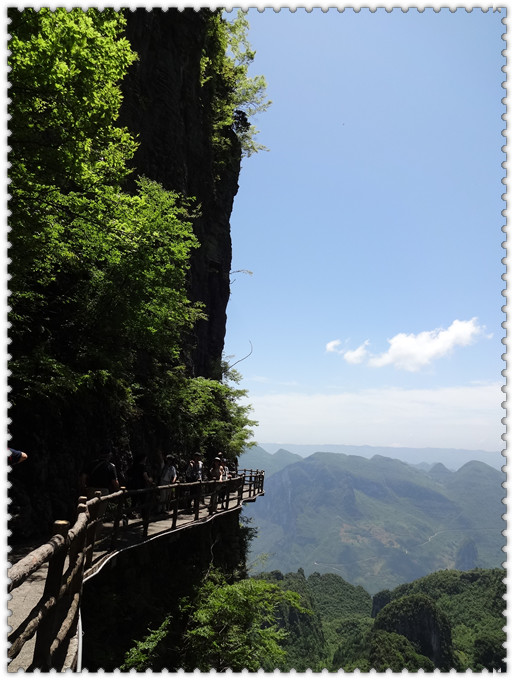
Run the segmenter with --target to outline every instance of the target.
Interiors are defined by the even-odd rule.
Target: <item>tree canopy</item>
[[[41,450],[74,449],[74,460],[58,474],[75,474],[84,457],[106,447],[130,449],[131,438],[138,443],[151,432],[185,457],[195,449],[207,454],[221,449],[231,458],[239,454],[251,435],[250,407],[238,403],[245,393],[233,386],[238,374],[226,370],[222,382],[190,374],[185,366],[195,324],[206,316],[201,304],[188,299],[191,253],[201,245],[193,231],[200,209],[195,198],[167,190],[149,177],[135,178],[135,191],[126,187],[138,141],[117,123],[122,97],[120,84],[137,57],[124,35],[125,17],[114,9],[9,9],[10,123],[10,300],[11,433]],[[204,52],[205,88],[216,82],[211,121],[213,139],[227,122],[219,112],[243,105],[244,95],[237,92],[245,79],[245,67],[228,54],[228,27],[215,11],[211,23],[222,37],[219,52],[210,59],[208,43]]]

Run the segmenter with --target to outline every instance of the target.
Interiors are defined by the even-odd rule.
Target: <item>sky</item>
[[[253,121],[260,132],[257,140],[269,149],[244,160],[231,220],[233,255],[225,355],[240,373],[255,420],[254,439],[259,442],[460,448],[496,451],[503,449],[503,323],[503,202],[504,82],[504,12],[409,10],[346,11],[249,9],[249,40],[256,53],[250,75],[264,74],[272,106]]]

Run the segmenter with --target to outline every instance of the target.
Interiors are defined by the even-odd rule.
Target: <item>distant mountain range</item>
[[[411,581],[438,570],[449,568],[462,569],[500,567],[505,560],[503,531],[505,527],[502,483],[506,476],[500,471],[479,461],[467,461],[455,472],[438,462],[428,470],[392,458],[376,455],[371,458],[340,453],[318,452],[306,458],[286,450],[271,454],[258,446],[240,456],[240,467],[265,469],[265,496],[245,511],[259,532],[253,543],[249,562],[256,561],[255,570],[295,571],[301,567],[307,573],[337,573],[350,583],[363,586],[370,593]]]
[[[472,460],[476,460],[500,469],[506,463],[506,459],[500,451],[469,450],[465,449],[439,448],[378,447],[374,446],[336,445],[313,445],[291,444],[259,443],[259,447],[267,452],[272,454],[280,450],[284,450],[302,457],[306,457],[318,452],[342,453],[370,458],[377,455],[398,459],[411,464],[425,464],[427,468],[438,462],[443,464],[451,470],[456,470],[464,464]]]

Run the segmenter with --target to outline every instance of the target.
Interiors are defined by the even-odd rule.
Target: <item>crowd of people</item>
[[[169,487],[179,482],[189,484],[202,481],[224,482],[235,476],[237,471],[229,468],[228,461],[220,452],[210,461],[205,464],[201,454],[195,452],[186,465],[179,463],[177,458],[170,454],[164,457],[159,450],[150,465],[146,453],[135,457],[132,463],[120,479],[111,452],[107,450],[92,459],[88,460],[81,470],[79,478],[79,495],[92,499],[99,490],[102,497],[118,491],[122,486],[132,491],[139,491],[155,487]],[[131,516],[143,518],[143,524],[147,526],[150,512],[163,513],[171,508],[172,502],[176,497],[174,488],[159,489],[158,496],[140,493],[131,495]],[[8,447],[8,465],[12,467],[26,461],[29,457],[25,452]],[[194,494],[189,489],[184,493],[186,513],[191,513]],[[217,500],[221,503],[226,499],[226,491],[220,489]]]
[[[187,483],[210,481],[225,482],[236,474],[236,470],[230,470],[227,459],[220,452],[205,466],[201,453],[195,453],[181,471],[177,460],[171,453],[163,457],[159,451],[153,465],[149,465],[146,454],[137,455],[120,482],[119,476],[110,451],[106,451],[85,464],[80,474],[79,485],[79,493],[91,500],[99,490],[102,496],[118,491],[122,485],[129,490],[136,491],[159,486],[169,486],[178,482]],[[134,494],[132,500],[132,510],[145,519],[149,511],[149,497],[143,494]],[[157,510],[163,512],[170,509],[171,503],[174,497],[174,488],[160,489]],[[8,464],[12,467],[27,460],[28,456],[25,452],[8,447]],[[186,498],[186,512],[191,512],[192,496],[190,493]],[[226,493],[221,491],[218,500],[222,502]]]
[[[149,465],[146,454],[142,454],[136,457],[124,476],[123,486],[130,490],[139,490],[159,486],[167,486],[178,482],[189,483],[200,481],[226,481],[234,476],[235,471],[229,469],[228,462],[222,453],[218,453],[210,464],[204,465],[201,453],[195,453],[183,470],[179,470],[177,459],[171,454],[157,456],[157,464]],[[80,476],[80,493],[91,499],[99,489],[103,495],[117,491],[121,487],[118,474],[109,452],[99,456],[85,465]],[[160,507],[163,511],[168,508],[173,496],[173,489],[163,489],[160,493]]]

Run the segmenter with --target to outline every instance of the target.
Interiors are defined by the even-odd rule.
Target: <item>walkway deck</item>
[[[175,527],[173,529],[173,512],[169,511],[152,517],[145,535],[142,519],[127,519],[117,538],[115,549],[109,551],[109,544],[113,529],[113,521],[104,521],[99,525],[91,563],[84,572],[84,581],[94,576],[111,557],[123,551],[153,540],[162,535],[185,530],[189,527],[212,520],[221,515],[241,508],[241,499],[237,494],[230,494],[224,508],[219,508],[213,513],[208,503],[199,503],[198,519],[183,509],[178,511]],[[11,613],[8,619],[9,628],[14,631],[27,618],[42,599],[48,572],[48,561],[33,573],[18,587],[12,591],[8,606]],[[9,663],[8,672],[28,669],[32,662],[34,652],[36,635],[23,646],[20,653]],[[14,565],[31,553],[34,546],[23,548],[15,548],[10,555],[11,564]],[[76,655],[76,640],[70,647],[65,667],[70,668]],[[246,498],[242,498],[243,503],[254,501],[256,497],[264,493],[261,487]],[[68,557],[63,570],[68,568]]]

